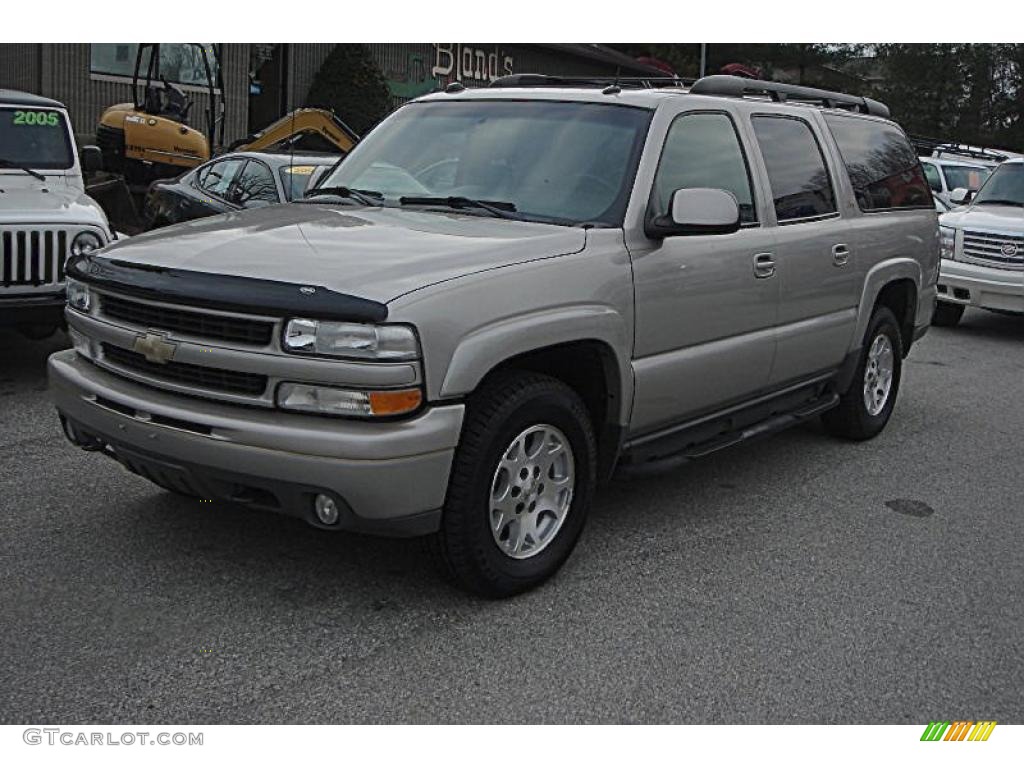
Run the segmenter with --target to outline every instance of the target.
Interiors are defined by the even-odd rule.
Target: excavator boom
[[[289,149],[300,142],[305,145],[305,149],[319,149],[347,154],[355,145],[360,138],[331,111],[317,108],[299,108],[272,123],[261,131],[232,144],[229,151],[268,151]],[[320,143],[321,147],[309,147],[310,141]]]

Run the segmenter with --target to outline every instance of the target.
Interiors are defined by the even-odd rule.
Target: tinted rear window
[[[930,189],[920,162],[904,134],[895,126],[866,119],[836,115],[826,115],[825,120],[836,141],[851,181],[859,207],[864,211],[878,211],[909,208],[933,208]]]

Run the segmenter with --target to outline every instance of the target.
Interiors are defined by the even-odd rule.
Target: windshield
[[[991,174],[991,170],[983,167],[969,166],[959,166],[943,165],[942,170],[945,175],[948,189],[952,191],[958,188],[965,188],[976,192]]]
[[[319,165],[296,165],[280,167],[279,173],[284,191],[286,200],[290,201],[302,198],[313,179],[319,176],[327,166]]]
[[[974,198],[974,204],[1003,204],[1024,206],[1024,164],[1018,163],[1007,163],[998,167]]]
[[[61,170],[71,168],[74,164],[74,157],[64,116],[60,111],[50,109],[6,107],[0,107],[0,159],[7,162],[3,165],[48,170]],[[7,172],[9,168],[0,168],[0,172]]]
[[[385,203],[398,204],[402,197],[466,198],[508,204],[515,218],[564,224],[594,223],[616,226],[621,224],[651,112],[635,108],[574,102],[534,101],[478,101],[414,103],[400,109],[369,134],[318,187],[376,191],[383,194]],[[460,212],[483,214],[482,209],[459,207]]]

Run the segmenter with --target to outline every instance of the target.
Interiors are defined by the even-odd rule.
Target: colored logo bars
[[[987,741],[996,725],[996,721],[980,721],[976,722],[968,721],[931,721],[928,725],[921,737],[920,741]]]

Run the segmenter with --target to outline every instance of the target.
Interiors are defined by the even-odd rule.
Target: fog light
[[[333,525],[339,520],[339,511],[337,503],[333,498],[324,494],[318,494],[315,498],[315,510],[317,518],[323,525]]]

